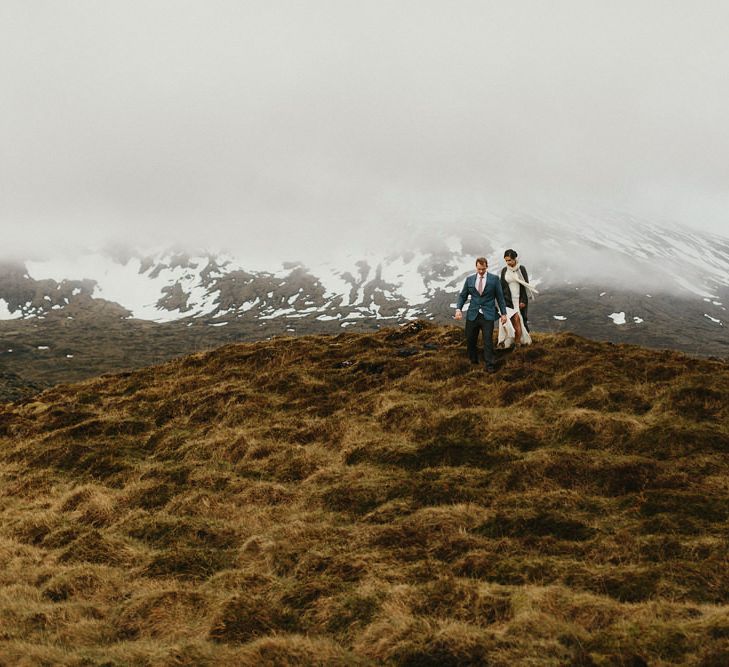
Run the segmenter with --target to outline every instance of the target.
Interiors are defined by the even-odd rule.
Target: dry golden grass
[[[468,365],[460,330],[420,323],[365,335],[316,336],[228,346],[149,368],[55,388],[0,410],[0,665],[573,665],[728,665],[729,657],[729,370],[722,362],[584,340],[573,335],[535,335],[535,346],[512,353],[495,377]]]

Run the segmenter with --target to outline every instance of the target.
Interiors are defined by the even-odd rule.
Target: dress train
[[[524,324],[523,320],[518,310],[507,307],[507,321],[505,325],[499,322],[498,339],[497,347],[510,348],[516,344],[526,345],[530,345],[532,341],[531,337]],[[514,327],[510,319],[516,314],[519,314],[522,325],[521,327],[522,333],[520,341],[515,340],[516,336]]]

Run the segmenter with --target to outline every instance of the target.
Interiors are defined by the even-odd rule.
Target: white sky
[[[356,247],[374,241],[385,243],[394,228],[437,223],[457,229],[459,222],[503,209],[529,212],[544,204],[574,208],[594,202],[729,235],[729,3],[724,0],[442,0],[1,0],[0,9],[0,211],[3,252],[28,252],[28,248],[123,240],[130,243],[242,246],[289,254],[303,245]]]

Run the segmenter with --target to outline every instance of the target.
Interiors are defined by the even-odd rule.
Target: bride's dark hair
[[[517,259],[518,255],[516,251],[512,249],[506,249],[504,253],[504,257],[508,257],[515,260]]]

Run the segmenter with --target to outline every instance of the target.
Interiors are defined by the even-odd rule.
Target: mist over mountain
[[[564,211],[528,215],[511,212],[441,225],[421,223],[394,229],[389,236],[373,236],[364,246],[301,248],[288,254],[258,253],[255,245],[232,252],[223,244],[203,250],[176,244],[178,249],[107,245],[101,249],[79,248],[72,254],[61,251],[3,264],[6,276],[16,275],[16,294],[6,282],[0,289],[7,317],[41,315],[64,306],[78,296],[90,296],[118,303],[135,318],[162,321],[199,316],[250,315],[277,317],[295,312],[300,316],[316,312],[319,317],[357,313],[366,317],[406,317],[415,312],[438,316],[442,299],[457,292],[477,256],[487,256],[494,274],[502,268],[504,249],[516,248],[535,285],[547,291],[573,284],[577,287],[596,287],[641,295],[669,295],[680,299],[698,296],[709,301],[712,318],[724,306],[718,293],[729,288],[729,239],[672,224],[650,222],[616,210],[592,213]],[[18,279],[47,282],[54,295],[35,293],[28,302],[22,298],[30,293],[17,288]],[[295,282],[306,276],[309,284],[293,293],[281,295],[267,287]]]
[[[7,96],[0,112],[3,247],[25,259],[40,245],[46,250],[129,241],[152,247],[178,240],[195,250],[210,246],[238,253],[246,247],[290,256],[300,249],[363,247],[372,236],[393,238],[393,227],[485,218],[496,208],[537,213],[542,205],[562,210],[596,202],[654,220],[671,219],[696,230],[726,230],[729,97],[723,76],[729,62],[726,32],[729,10],[725,2],[706,0],[698,7],[648,0],[639,3],[578,0],[446,3],[438,0],[403,0],[399,3],[318,0],[313,3],[213,0],[203,6],[192,0],[131,1],[111,7],[86,0],[63,6],[6,0],[0,23],[0,83]]]

